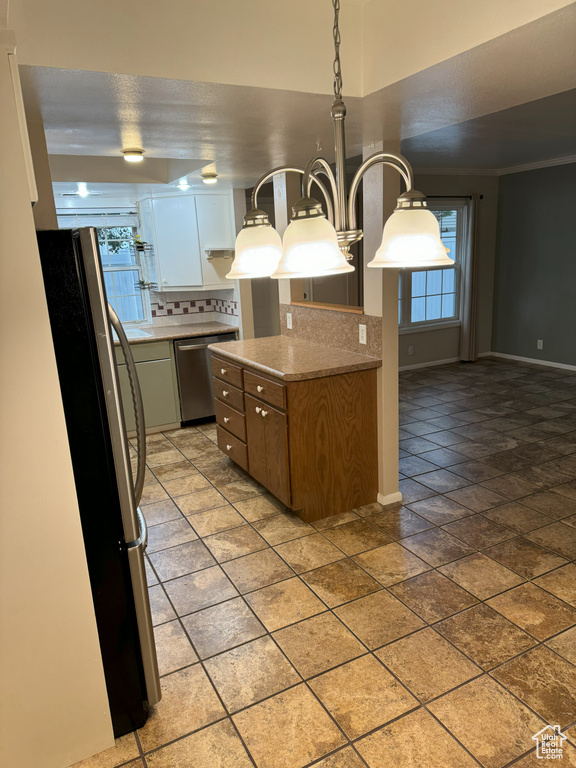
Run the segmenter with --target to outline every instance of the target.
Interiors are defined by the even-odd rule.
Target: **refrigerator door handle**
[[[126,548],[129,549],[141,547],[144,553],[148,544],[148,526],[144,515],[139,507],[137,509],[137,515],[139,526],[139,538],[133,541],[125,543]]]
[[[144,410],[142,396],[135,363],[128,340],[118,316],[113,307],[108,302],[108,312],[111,324],[118,337],[126,362],[134,409],[138,454],[137,475],[134,484],[134,493],[136,506],[139,505],[142,495],[146,466],[146,442]],[[143,514],[138,509],[139,519]]]

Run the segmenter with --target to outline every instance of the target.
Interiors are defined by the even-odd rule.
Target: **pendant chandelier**
[[[408,161],[399,154],[377,152],[362,163],[355,175],[348,191],[346,178],[345,127],[346,108],[342,98],[342,81],[339,50],[340,46],[339,18],[340,0],[332,0],[334,9],[334,99],[331,110],[334,127],[335,155],[335,174],[326,159],[320,156],[312,157],[304,169],[288,166],[274,168],[259,179],[252,193],[251,210],[246,213],[243,226],[236,240],[234,262],[226,278],[239,279],[269,276],[276,279],[303,278],[341,274],[353,271],[349,248],[364,236],[356,221],[356,201],[359,185],[365,173],[377,164],[394,167],[403,178],[407,190],[398,198],[395,210],[385,224],[381,244],[368,268],[422,268],[454,265],[441,241],[438,222],[430,210],[425,195],[413,189],[414,173]],[[302,177],[302,197],[292,208],[293,215],[282,240],[270,223],[266,213],[258,207],[258,193],[262,185],[279,173],[298,172]],[[325,204],[325,213],[321,203],[311,196],[313,184],[320,192]]]

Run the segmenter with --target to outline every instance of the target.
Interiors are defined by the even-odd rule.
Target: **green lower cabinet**
[[[180,423],[180,409],[175,389],[173,360],[167,359],[135,363],[142,393],[146,428],[176,423]],[[127,431],[131,432],[135,430],[134,411],[129,380],[125,364],[119,364],[118,369]]]

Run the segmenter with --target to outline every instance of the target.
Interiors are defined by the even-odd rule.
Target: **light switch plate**
[[[287,313],[286,315],[287,329],[291,330],[293,326],[292,325],[292,315],[291,313]]]

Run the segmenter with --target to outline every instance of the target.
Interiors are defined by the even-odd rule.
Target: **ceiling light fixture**
[[[123,150],[124,159],[128,162],[134,163],[138,163],[143,161],[143,154],[144,154],[143,150],[137,149],[133,149],[131,150]]]
[[[202,175],[202,179],[205,184],[216,184],[218,179],[218,174],[215,172],[203,172]]]
[[[243,227],[237,238],[235,259],[227,278],[234,279],[267,276],[278,279],[334,275],[353,271],[349,248],[363,237],[363,231],[357,227],[355,205],[360,182],[367,171],[377,165],[387,165],[396,169],[406,183],[406,192],[398,198],[397,206],[384,228],[382,244],[368,266],[372,268],[412,268],[454,265],[441,241],[438,222],[428,207],[426,197],[413,189],[414,173],[404,156],[383,152],[376,153],[363,162],[354,176],[348,194],[346,176],[345,131],[344,124],[346,108],[342,99],[342,80],[340,60],[339,0],[332,0],[334,11],[334,99],[331,112],[334,124],[335,156],[335,174],[326,159],[318,155],[311,158],[305,168],[279,167],[268,172],[258,181],[252,193],[252,209],[245,215]],[[294,172],[302,175],[302,197],[293,207],[293,215],[284,235],[282,247],[278,233],[271,227],[266,214],[257,207],[259,189],[276,174]],[[326,206],[326,215],[320,202],[310,196],[313,183],[320,189]],[[321,176],[327,177],[327,186]]]
[[[182,191],[186,191],[190,188],[190,184],[188,182],[186,178],[182,178],[176,186]]]
[[[79,196],[84,198],[88,196],[90,193],[85,182],[78,182],[77,187],[77,193]]]

